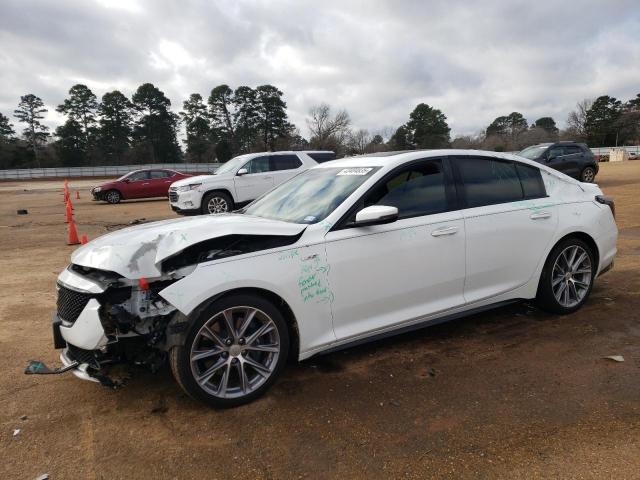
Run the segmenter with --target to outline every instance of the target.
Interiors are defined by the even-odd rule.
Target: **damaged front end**
[[[25,374],[52,374],[70,371],[79,378],[97,382],[110,387],[118,387],[119,381],[109,376],[109,371],[113,365],[125,363],[145,366],[155,371],[164,363],[167,349],[167,335],[171,321],[184,317],[157,293],[185,275],[185,269],[175,271],[163,278],[147,280],[143,278],[135,280],[125,278],[116,273],[71,264],[58,278],[57,287],[58,292],[57,307],[52,320],[54,347],[62,350],[60,356],[63,367],[51,370],[41,362],[30,361]]]
[[[53,316],[53,335],[55,347],[62,350],[60,356],[63,367],[51,370],[40,361],[30,361],[25,374],[55,374],[70,371],[80,378],[115,388],[119,383],[110,373],[112,366],[125,363],[145,366],[155,371],[161,367],[171,347],[181,344],[188,325],[188,318],[160,294],[163,290],[191,273],[202,263],[291,244],[299,239],[305,227],[237,215],[222,215],[188,219],[171,220],[128,228],[105,235],[76,250],[72,255],[72,262],[57,278],[57,310]]]

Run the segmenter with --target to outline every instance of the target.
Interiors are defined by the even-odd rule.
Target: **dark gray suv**
[[[585,144],[568,141],[562,142],[540,144],[528,147],[518,153],[518,155],[548,166],[564,173],[583,182],[593,182],[598,171],[598,164],[592,152]]]

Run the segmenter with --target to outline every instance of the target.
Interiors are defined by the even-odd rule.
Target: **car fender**
[[[189,318],[190,314],[206,303],[234,290],[251,288],[269,291],[283,299],[293,312],[299,334],[300,353],[302,357],[306,351],[335,341],[332,321],[331,306],[333,294],[328,283],[329,267],[327,263],[323,245],[294,246],[240,259],[229,259],[200,265],[190,274],[159,292],[161,296]]]

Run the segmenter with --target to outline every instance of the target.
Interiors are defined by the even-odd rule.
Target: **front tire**
[[[591,247],[580,239],[571,237],[562,241],[554,247],[546,261],[542,272],[536,300],[541,308],[552,313],[563,314],[571,313],[579,309],[587,301],[592,289],[597,267]]]
[[[119,191],[115,190],[109,190],[105,195],[104,197],[107,202],[111,204],[117,204],[121,202],[122,196]]]
[[[217,214],[229,212],[233,210],[233,201],[229,195],[223,192],[211,192],[206,194],[203,198],[201,209],[203,214]]]
[[[581,174],[580,179],[583,182],[587,183],[591,183],[594,181],[595,177],[595,169],[592,167],[586,167],[582,170]]]
[[[271,302],[257,295],[239,294],[217,300],[197,314],[190,326],[183,346],[174,347],[170,353],[170,362],[173,374],[180,386],[192,397],[214,407],[220,408],[235,407],[252,401],[266,392],[281,372],[286,362],[289,346],[289,336],[286,323],[280,311]]]

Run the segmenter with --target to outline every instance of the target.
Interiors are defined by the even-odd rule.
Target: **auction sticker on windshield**
[[[353,175],[360,176],[365,175],[372,170],[374,169],[372,168],[368,168],[364,167],[366,168],[346,168],[337,173],[338,176],[349,175]]]

